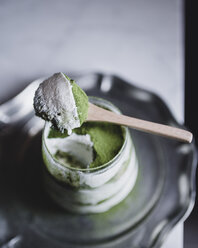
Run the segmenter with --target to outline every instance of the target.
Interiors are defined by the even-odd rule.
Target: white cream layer
[[[75,101],[72,90],[72,86],[69,80],[65,76],[62,72],[55,74],[51,77],[46,80],[42,83],[40,85],[35,94],[34,102],[35,108],[38,113],[45,113],[50,121],[54,120],[58,128],[62,131],[67,128],[69,134],[71,134],[72,130],[73,129],[80,126],[80,122]]]
[[[65,152],[69,154],[74,157],[78,162],[79,160],[81,165],[82,164],[85,166],[82,168],[88,168],[89,166],[93,161],[94,154],[93,153],[93,142],[92,142],[89,134],[83,135],[78,135],[74,133],[71,134],[71,135],[65,138],[52,138],[46,139],[46,144],[50,153],[54,156],[55,155],[57,151]],[[69,164],[65,166],[71,167],[73,165]]]

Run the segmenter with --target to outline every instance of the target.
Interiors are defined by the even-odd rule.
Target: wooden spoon
[[[145,132],[154,134],[170,138],[189,143],[191,143],[193,137],[192,133],[183,129],[178,128],[166,125],[156,123],[139,119],[119,114],[106,110],[97,106],[93,104],[89,103],[89,107],[87,121],[107,122],[126,126]]]

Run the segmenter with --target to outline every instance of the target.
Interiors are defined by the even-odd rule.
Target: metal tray
[[[18,117],[8,123],[1,122],[0,149],[0,247],[57,247],[115,247],[159,247],[172,228],[180,221],[184,221],[190,213],[194,204],[195,194],[195,173],[197,161],[197,154],[194,142],[190,145],[134,130],[131,133],[139,162],[139,175],[135,186],[131,193],[122,203],[103,214],[79,215],[66,212],[52,203],[43,190],[42,181],[41,132],[44,122],[34,116],[32,105],[32,96],[36,87],[40,81],[39,80],[31,90],[31,97],[26,98],[21,106],[28,107],[22,116],[16,113],[22,113],[20,107],[16,108],[16,101],[11,100],[0,107],[0,116],[13,116],[13,112]],[[151,92],[139,88],[124,81],[118,77],[112,75],[94,74],[89,74],[81,76],[77,75],[72,76],[89,95],[101,97],[110,101],[120,108],[123,113],[132,116],[165,124],[181,127],[174,118],[164,102],[157,96]]]

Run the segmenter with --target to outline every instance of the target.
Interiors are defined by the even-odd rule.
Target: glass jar
[[[128,128],[122,126],[122,129],[124,140],[122,147],[115,157],[107,163],[95,168],[86,168],[82,169],[66,166],[56,159],[50,152],[48,148],[48,135],[50,128],[50,123],[46,122],[43,133],[42,140],[42,148],[43,158],[45,166],[44,171],[44,182],[45,188],[50,197],[60,206],[69,211],[80,213],[96,213],[105,212],[122,201],[131,191],[135,184],[138,172],[138,165],[135,150]],[[92,103],[117,113],[121,112],[111,103],[103,99],[94,97],[90,97],[89,100]]]

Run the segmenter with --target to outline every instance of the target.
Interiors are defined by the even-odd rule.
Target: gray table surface
[[[36,78],[50,75],[57,71],[72,72],[100,72],[116,74],[140,86],[153,91],[160,95],[167,103],[178,121],[183,122],[183,104],[184,100],[183,93],[184,74],[183,67],[184,63],[183,44],[183,4],[182,0],[149,0],[99,0],[76,0],[70,1],[58,0],[54,1],[50,0],[37,1],[33,0],[21,0],[15,1],[7,0],[0,0],[0,103],[4,101],[19,88],[27,84]],[[168,248],[176,247],[181,248],[183,244],[183,226],[181,222],[168,237],[163,247]]]

